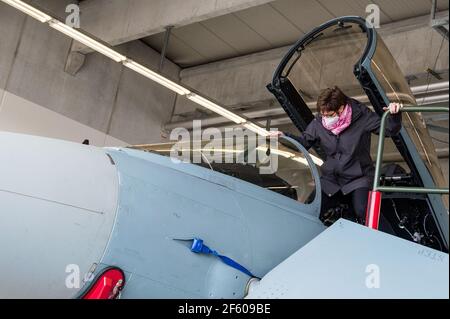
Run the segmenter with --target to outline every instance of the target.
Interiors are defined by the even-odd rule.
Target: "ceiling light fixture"
[[[243,124],[244,127],[253,132],[259,135],[266,137],[267,137],[271,134],[268,131],[259,126],[255,124],[250,122],[247,122]]]
[[[1,0],[4,2],[9,5],[26,14],[38,20],[43,23],[49,22],[52,18],[52,17],[39,10],[28,4],[22,1],[18,0]]]
[[[132,60],[128,59],[123,61],[123,65],[132,70],[158,83],[175,92],[180,95],[186,95],[192,92],[188,89],[166,78],[155,72],[136,62]]]
[[[207,99],[194,93],[191,93],[187,95],[188,99],[214,112],[221,115],[237,124],[242,124],[246,122],[246,120],[240,116],[226,109]]]

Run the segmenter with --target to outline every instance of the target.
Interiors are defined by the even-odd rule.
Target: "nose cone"
[[[118,197],[118,175],[114,163],[103,149],[58,140],[8,133],[0,133],[0,298],[69,298],[75,296],[83,284],[83,277],[95,263],[100,261],[109,239],[116,214]]]

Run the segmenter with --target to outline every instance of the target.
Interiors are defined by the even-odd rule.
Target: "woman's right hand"
[[[384,111],[388,111],[388,109],[391,114],[396,114],[400,112],[403,107],[403,104],[401,103],[390,103],[389,106],[384,108]]]

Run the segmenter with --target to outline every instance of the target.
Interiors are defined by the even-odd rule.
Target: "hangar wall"
[[[47,108],[20,97],[12,93],[6,92],[0,107],[0,131],[4,131],[62,139],[75,142],[80,143],[86,139],[88,139],[91,145],[100,146],[112,146],[116,147],[129,145],[128,144],[107,134],[71,119]],[[1,95],[4,91],[0,90]]]
[[[71,45],[71,40],[58,32],[20,13],[4,3],[0,3],[0,29],[2,33],[0,44],[0,130],[22,131],[21,127],[28,127],[32,134],[73,139],[86,134],[99,146],[103,146],[106,140],[136,144],[157,142],[161,141],[161,126],[170,120],[176,95],[168,90],[96,53],[88,55],[84,66],[76,76],[72,76],[63,71]],[[155,69],[159,62],[159,54],[141,42],[135,41],[119,47],[120,51]],[[69,0],[59,1],[45,1],[45,7],[57,12],[65,9],[65,5],[74,2]],[[178,78],[179,67],[167,60],[163,72],[173,78]],[[18,114],[35,114],[27,119]],[[67,125],[60,125],[54,116]],[[39,113],[39,107],[44,108]]]

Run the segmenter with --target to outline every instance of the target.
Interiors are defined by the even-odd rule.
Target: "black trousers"
[[[325,214],[329,209],[334,208],[340,204],[345,203],[349,204],[352,208],[359,223],[364,224],[365,222],[366,213],[368,201],[369,188],[360,188],[346,195],[345,195],[340,191],[331,197],[327,195],[329,194],[322,193],[322,197],[321,214]]]

